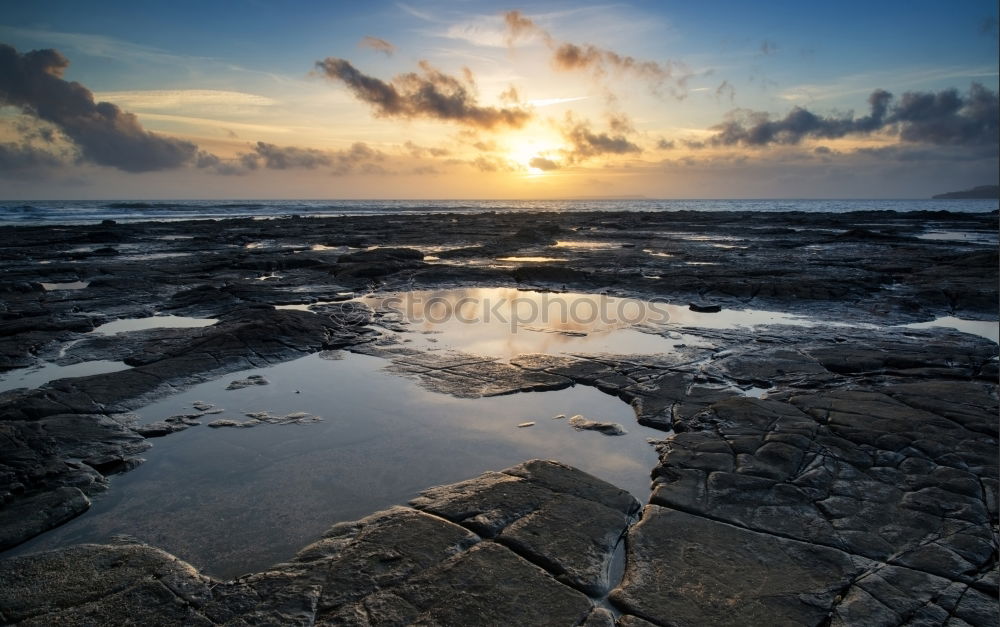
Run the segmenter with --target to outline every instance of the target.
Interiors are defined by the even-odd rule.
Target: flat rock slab
[[[612,600],[630,613],[661,625],[689,626],[714,625],[816,625],[893,625],[910,624],[995,625],[997,601],[969,586],[917,570],[890,566],[830,548],[753,531],[651,504],[629,535],[628,566],[623,582],[611,595]]]
[[[627,570],[622,584],[612,592],[612,600],[628,612],[656,623],[681,626],[722,625],[818,625],[826,617],[839,591],[865,570],[865,565],[836,550],[754,532],[651,504],[644,512],[643,518],[629,534]]]
[[[631,495],[587,474],[562,464],[535,460],[497,473],[487,473],[475,479],[427,490],[410,503],[415,507],[460,524],[483,537],[492,538],[535,563],[541,565],[569,584],[589,594],[600,595],[607,591],[609,565],[614,551],[639,505]]]
[[[214,581],[167,553],[144,545],[82,545],[0,561],[0,622],[32,625],[135,624],[177,625],[248,624],[314,625],[370,625],[407,624],[464,625],[610,624],[610,616],[580,590],[590,582],[606,589],[606,563],[638,505],[629,494],[575,469],[553,462],[536,460],[468,482],[439,487],[419,499],[422,507],[452,512],[458,523],[436,514],[398,506],[354,522],[336,524],[321,539],[299,552],[290,562],[228,582]],[[491,539],[473,532],[458,510],[489,509]]]
[[[840,390],[792,397],[792,403],[741,398],[716,403],[701,418],[703,429],[681,433],[662,446],[651,502],[746,528],[834,548],[859,556],[927,571],[953,580],[971,584],[996,561],[996,543],[993,532],[995,500],[988,497],[996,475],[997,439],[922,409],[906,405],[899,399],[869,390]],[[995,402],[984,394],[986,405],[978,408],[980,422],[995,418]],[[979,424],[968,415],[968,424]]]

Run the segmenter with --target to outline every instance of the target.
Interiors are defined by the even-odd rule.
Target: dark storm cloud
[[[684,98],[687,93],[687,82],[691,75],[682,65],[669,61],[662,63],[641,59],[589,44],[580,44],[556,41],[550,33],[517,10],[504,13],[508,45],[513,45],[517,40],[537,35],[552,52],[552,64],[559,71],[586,71],[599,78],[609,75],[629,75],[646,81],[654,92],[659,94],[665,87],[675,98]]]
[[[592,131],[589,122],[577,120],[568,114],[565,121],[560,130],[565,139],[570,143],[571,149],[564,151],[568,161],[575,162],[600,155],[613,154],[618,155],[641,152],[641,148],[630,140],[623,134],[611,134]]]
[[[369,48],[378,52],[382,52],[387,56],[391,56],[395,53],[396,47],[391,43],[383,39],[371,36],[366,36],[359,42],[359,46]]]
[[[775,120],[763,112],[743,112],[738,119],[729,120],[712,128],[718,132],[709,142],[713,145],[765,146],[771,144],[796,144],[807,138],[834,139],[852,135],[861,135],[884,130],[898,135],[903,141],[941,145],[967,145],[996,144],[998,140],[998,94],[974,83],[964,96],[953,88],[937,92],[906,92],[895,103],[892,94],[879,88],[868,97],[869,113],[865,116],[823,117],[797,106],[783,118]]]
[[[79,83],[66,81],[62,76],[70,61],[53,49],[37,50],[21,54],[9,45],[0,44],[0,106],[16,106],[24,113],[54,125],[78,148],[83,160],[132,172],[138,172],[176,168],[194,158],[197,148],[193,143],[161,136],[145,130],[135,116],[108,102],[95,102],[91,91]]]
[[[343,82],[358,99],[372,106],[377,117],[428,118],[454,122],[478,128],[489,129],[499,126],[522,127],[531,117],[531,113],[523,109],[486,107],[478,104],[475,95],[470,92],[468,83],[442,73],[424,61],[420,62],[421,73],[401,74],[388,83],[377,78],[363,74],[346,60],[337,58],[329,58],[316,63],[317,68],[330,79]]]

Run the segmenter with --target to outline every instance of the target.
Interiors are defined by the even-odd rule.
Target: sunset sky
[[[538,198],[640,195],[656,198],[911,198],[998,182],[998,38],[996,2],[646,2],[595,4],[536,2],[522,5],[472,1],[312,2],[257,0],[224,3],[177,0],[170,2],[6,2],[0,21],[0,198]]]

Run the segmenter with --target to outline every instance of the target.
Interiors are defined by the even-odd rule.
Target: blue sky
[[[47,118],[27,95],[0,92],[0,162],[7,166],[14,196],[165,197],[182,184],[188,197],[276,196],[303,197],[536,197],[631,194],[665,197],[908,197],[996,181],[995,126],[982,119],[983,93],[973,106],[973,82],[995,97],[998,86],[996,3],[992,2],[743,3],[729,2],[534,3],[522,6],[492,2],[252,2],[10,2],[0,17],[0,41],[16,50],[12,63],[31,50],[55,49],[70,62],[61,78],[81,83],[93,96],[137,117],[128,137],[113,136],[130,150],[148,144],[143,133],[154,133],[177,158],[124,164],[100,152],[71,120]],[[462,115],[430,109],[426,102],[387,106],[348,81],[351,70],[416,99],[418,84],[394,77],[411,73],[464,108]],[[940,123],[955,132],[943,135],[903,106],[906,92],[931,96],[954,88],[960,100]],[[836,132],[834,120],[858,119],[869,113],[868,97],[878,89],[894,94],[886,116],[876,127],[858,124]],[[587,51],[591,56],[559,65],[563,45]],[[482,120],[503,108],[527,112],[499,124]],[[817,117],[806,130],[788,116],[796,106]],[[517,10],[529,29],[515,34],[503,16]],[[360,44],[366,35],[391,43],[391,54]],[[317,61],[341,59],[350,65],[318,71]]]

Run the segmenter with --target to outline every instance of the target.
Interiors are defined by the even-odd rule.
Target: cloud
[[[109,102],[95,102],[92,93],[81,84],[64,80],[62,76],[70,61],[54,49],[30,51],[22,55],[9,45],[0,44],[0,105],[19,107],[22,112],[54,125],[78,148],[84,160],[130,172],[138,172],[176,168],[190,161],[195,155],[197,148],[193,143],[158,135],[145,130],[134,115]]]
[[[264,167],[271,169],[281,170],[297,168],[312,169],[331,164],[331,158],[326,152],[309,148],[302,148],[291,146],[280,147],[273,144],[258,141],[254,147],[255,154],[263,161]]]
[[[418,159],[429,157],[442,157],[447,156],[451,153],[448,149],[436,147],[426,147],[420,146],[409,140],[404,143],[404,147],[408,150],[411,156]]]
[[[565,140],[572,146],[563,152],[568,162],[573,163],[596,156],[611,154],[620,155],[641,152],[641,148],[627,139],[625,135],[621,133],[615,135],[611,134],[594,132],[591,128],[589,122],[578,120],[568,113],[560,130]]]
[[[850,135],[861,135],[883,130],[897,135],[902,141],[943,145],[965,145],[998,144],[998,101],[997,94],[974,82],[964,97],[955,88],[936,92],[906,92],[896,103],[891,93],[878,88],[868,97],[869,115],[856,118],[851,115],[839,117],[822,117],[800,107],[793,108],[784,118],[773,120],[769,114],[761,112],[737,112],[738,116],[712,128],[718,132],[708,142],[713,145],[731,145],[764,146],[772,144],[796,144],[806,138],[836,139]]]
[[[715,96],[717,100],[722,100],[723,98],[727,98],[731,104],[735,99],[735,88],[726,79],[715,89]]]
[[[996,37],[998,33],[998,20],[997,16],[989,16],[981,19],[979,31],[981,35]]]
[[[477,169],[483,172],[510,172],[516,170],[509,160],[498,157],[484,156],[480,156],[468,163]]]
[[[359,46],[366,47],[391,57],[396,51],[396,47],[389,42],[383,39],[371,36],[366,36],[359,42]]]
[[[501,92],[499,98],[503,103],[511,105],[518,105],[521,101],[520,95],[517,89],[513,86],[509,86],[508,89]]]
[[[507,32],[506,38],[509,47],[520,40],[538,36],[552,52],[552,64],[555,69],[561,71],[583,71],[591,73],[595,78],[601,79],[609,75],[630,75],[648,82],[653,92],[659,94],[665,87],[675,98],[682,99],[687,95],[687,81],[692,75],[682,64],[671,61],[664,63],[639,59],[590,44],[579,44],[568,42],[559,42],[547,31],[519,11],[515,10],[503,14]]]
[[[430,22],[435,22],[439,21],[435,17],[428,13],[421,11],[402,2],[397,2],[395,5],[407,13],[422,20]]]
[[[397,76],[389,83],[362,73],[346,60],[337,58],[328,58],[316,63],[317,68],[331,80],[343,82],[358,99],[372,106],[377,117],[425,118],[456,122],[465,125],[485,129],[501,126],[516,128],[523,126],[533,115],[523,108],[500,108],[481,106],[470,91],[467,83],[442,73],[424,61],[420,62],[421,73],[408,73]]]
[[[901,138],[906,141],[946,145],[998,144],[998,116],[1000,112],[997,94],[974,82],[964,97],[954,88],[934,93],[906,92],[894,109],[890,121],[899,123]]]
[[[528,100],[528,104],[534,107],[538,108],[561,104],[583,100],[591,98],[588,96],[580,96],[576,97],[549,98],[543,99],[534,99]]]
[[[511,47],[519,40],[539,36],[550,47],[554,47],[554,41],[551,35],[517,10],[514,10],[504,13],[504,23],[506,30],[506,44]]]
[[[860,148],[856,152],[861,155],[871,156],[883,160],[897,161],[905,163],[924,162],[968,162],[979,161],[997,158],[997,152],[995,147],[990,145],[968,146],[916,146],[905,144],[870,148]]]
[[[57,169],[65,164],[64,160],[51,152],[40,149],[26,142],[18,143],[11,143],[0,143],[0,178],[21,179],[26,177],[33,178],[44,178],[44,174],[48,171]]]
[[[569,43],[564,43],[555,48],[553,56],[553,65],[560,70],[590,70],[602,75],[606,74],[609,70],[613,70],[617,73],[630,73],[640,77],[660,82],[670,77],[669,70],[652,61],[642,61],[629,56],[624,56],[609,50],[600,48],[590,44],[580,45]]]
[[[363,174],[376,174],[380,175],[390,173],[379,163],[385,160],[385,154],[373,148],[362,142],[355,142],[350,148],[331,153],[332,168],[331,174],[340,176],[356,172]]]
[[[231,159],[223,159],[211,153],[199,151],[195,160],[195,167],[210,170],[217,174],[226,175],[244,175],[262,168],[271,170],[314,169],[329,167],[332,174],[341,175],[378,167],[376,163],[385,160],[385,154],[361,142],[356,142],[348,149],[337,151],[328,151],[292,146],[279,146],[258,140],[252,147],[251,152],[240,153]]]
[[[263,96],[242,92],[218,90],[141,90],[102,92],[94,95],[121,106],[132,109],[171,110],[193,108],[231,111],[235,108],[254,107],[266,107],[278,104],[276,100]]]
[[[529,162],[529,166],[546,171],[554,170],[559,168],[559,164],[549,159],[542,157],[534,157]]]
[[[630,118],[625,113],[609,113],[607,116],[609,129],[613,132],[624,134],[635,133],[635,128]]]

